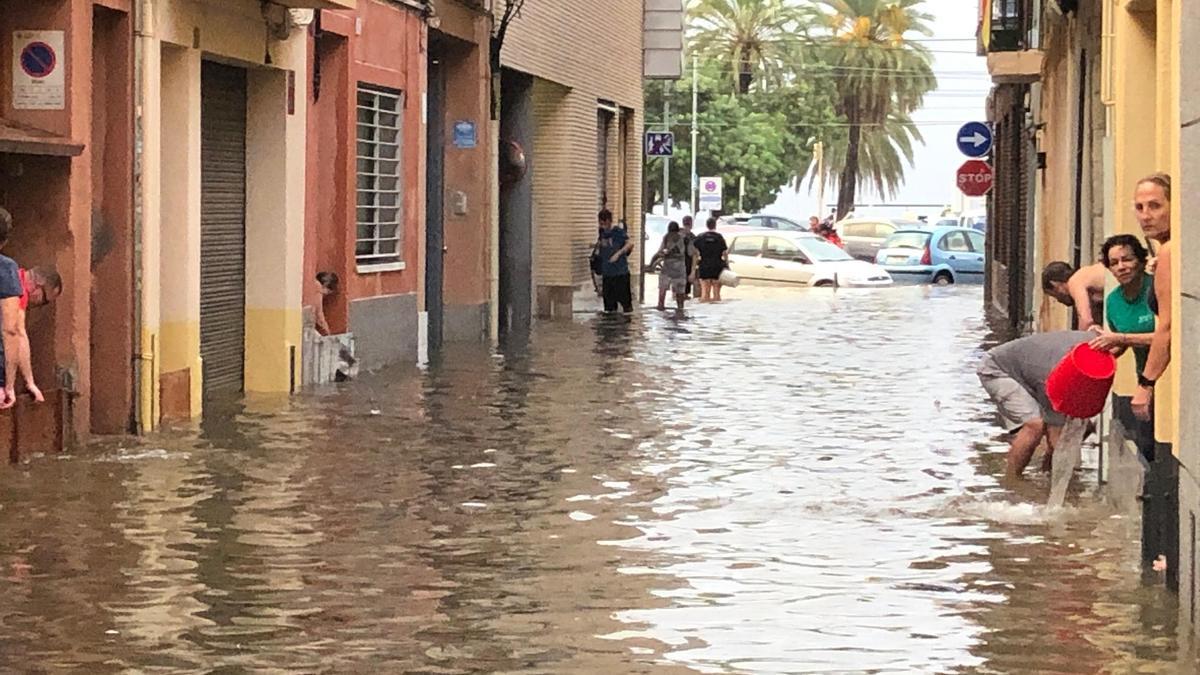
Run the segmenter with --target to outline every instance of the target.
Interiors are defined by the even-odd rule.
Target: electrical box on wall
[[[452,194],[451,201],[451,209],[454,215],[459,216],[465,216],[468,212],[468,199],[466,193],[462,191],[456,191]]]

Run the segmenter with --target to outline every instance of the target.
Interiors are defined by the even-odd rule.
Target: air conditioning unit
[[[291,26],[295,28],[304,28],[310,25],[314,22],[316,9],[288,9],[288,21]]]

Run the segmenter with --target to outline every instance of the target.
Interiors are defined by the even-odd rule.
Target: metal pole
[[[689,205],[690,210],[694,215],[698,210],[698,186],[697,163],[698,129],[698,56],[693,56],[692,91],[691,147],[691,167]]]
[[[670,157],[663,157],[663,215],[669,217],[670,191],[669,183],[670,173]],[[671,84],[671,80],[664,80],[664,90],[663,121],[664,131],[670,132],[671,128],[670,121],[670,106]]]
[[[744,199],[745,183],[745,177],[741,176],[739,179],[739,184],[738,213],[744,213],[743,203]]]
[[[825,172],[824,163],[823,142],[817,142],[814,147],[814,153],[816,156],[816,162],[817,170],[816,178],[818,182],[818,203],[817,216],[820,220],[824,219],[824,210]]]

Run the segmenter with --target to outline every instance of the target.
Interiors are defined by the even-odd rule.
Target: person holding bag
[[[716,231],[717,218],[709,217],[706,223],[707,231],[697,237],[694,245],[699,255],[700,259],[697,271],[701,286],[701,302],[721,302],[721,285],[720,280],[722,272],[727,268],[728,246],[722,235]]]

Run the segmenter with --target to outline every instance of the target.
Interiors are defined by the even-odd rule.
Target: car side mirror
[[[797,256],[793,258],[793,262],[804,264],[812,264],[808,258],[804,256]]]

